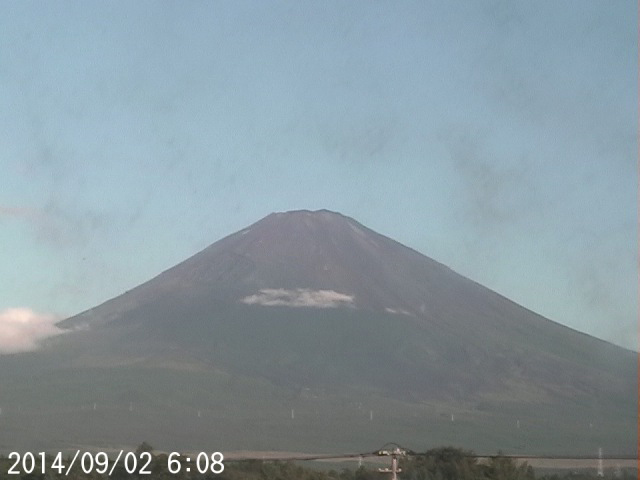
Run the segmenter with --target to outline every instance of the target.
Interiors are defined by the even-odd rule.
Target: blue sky
[[[233,1],[4,2],[0,23],[0,227],[0,322],[18,308],[49,319],[69,316],[111,298],[161,272],[217,240],[275,211],[325,208],[338,211],[433,258],[550,319],[630,348],[637,348],[637,3],[632,1],[446,2],[412,1]]]

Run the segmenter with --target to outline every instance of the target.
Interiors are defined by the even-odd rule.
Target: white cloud
[[[27,308],[10,308],[0,311],[0,354],[9,353],[13,353],[34,350],[38,347],[38,342],[42,339],[62,333],[63,331],[54,325],[60,319],[53,315],[39,313]]]
[[[385,307],[385,312],[397,315],[400,315],[415,316],[406,310],[400,309],[396,309],[387,307],[386,309]]]
[[[289,290],[285,289],[261,289],[258,294],[251,295],[243,298],[241,302],[247,304],[258,304],[268,306],[314,307],[317,308],[333,308],[341,306],[353,306],[354,297],[349,295],[330,290],[322,290],[300,289]]]

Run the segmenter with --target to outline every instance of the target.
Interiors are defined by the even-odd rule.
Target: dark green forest
[[[49,456],[45,457],[45,473],[42,473],[41,457],[35,455],[36,463],[31,473],[25,473],[21,462],[16,463],[16,457],[0,456],[0,480],[52,480],[65,478],[71,480],[134,480],[153,479],[190,480],[194,479],[221,480],[380,480],[391,478],[391,473],[378,473],[378,467],[363,466],[356,469],[345,468],[338,470],[303,462],[251,460],[223,460],[224,470],[220,473],[197,473],[195,466],[187,473],[187,463],[173,463],[174,473],[169,470],[170,457],[164,453],[153,453],[152,447],[143,442],[136,451],[137,456],[146,451],[145,473],[128,473],[123,464],[118,464],[109,477],[107,473],[99,474],[96,467],[87,475],[77,463],[71,471],[65,471],[72,458],[64,457],[62,464],[66,467],[60,471],[50,467],[56,458]],[[508,457],[498,456],[480,460],[470,451],[452,447],[441,447],[422,453],[416,453],[400,458],[398,478],[402,480],[575,480],[602,479],[595,470],[537,474],[531,466]],[[636,478],[637,469],[625,469],[615,472],[605,471],[604,479],[608,478],[622,480]],[[21,473],[11,473],[11,467]],[[27,461],[27,470],[32,466]]]

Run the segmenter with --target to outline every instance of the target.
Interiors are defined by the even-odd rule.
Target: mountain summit
[[[551,446],[548,425],[554,425],[552,436],[564,447],[569,439],[582,438],[574,447],[596,448],[603,443],[627,449],[635,439],[636,354],[548,320],[421,254],[336,212],[304,210],[273,214],[221,240],[147,282],[96,307],[59,323],[71,332],[52,339],[44,350],[22,357],[31,370],[27,375],[22,360],[0,360],[0,384],[16,387],[0,390],[0,404],[24,405],[25,399],[45,398],[59,409],[50,418],[72,415],[67,391],[78,392],[72,401],[81,405],[106,403],[114,414],[95,421],[109,432],[113,442],[151,440],[153,444],[191,446],[196,438],[207,442],[213,430],[225,432],[223,439],[238,448],[332,450],[338,438],[344,449],[363,449],[362,441],[398,439],[402,443],[419,442],[423,434],[416,421],[433,430],[435,445],[455,442],[476,449],[509,449],[510,442],[529,442],[529,453]],[[150,414],[117,416],[124,404],[131,412],[135,404],[160,416],[172,426],[153,437],[144,434]],[[211,414],[209,429],[183,426],[185,408]],[[21,378],[47,378],[28,392]],[[264,437],[245,434],[248,425],[262,425]],[[288,414],[300,429],[282,421],[284,405]],[[71,429],[75,421],[52,429],[53,434]],[[69,434],[79,443],[89,434],[74,431]],[[525,438],[512,427],[529,424]],[[455,430],[442,416],[463,422]],[[385,412],[374,422],[374,410]],[[132,432],[142,431],[145,436],[134,438]],[[24,420],[16,420],[17,432]],[[603,424],[594,428],[595,417]]]

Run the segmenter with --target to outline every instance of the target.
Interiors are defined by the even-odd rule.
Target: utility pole
[[[406,451],[397,447],[392,450],[381,450],[377,452],[377,456],[391,456],[392,463],[391,468],[380,468],[377,470],[381,473],[392,473],[391,480],[398,480],[397,473],[401,472],[401,470],[398,466],[398,456],[406,456]]]
[[[602,452],[602,448],[600,446],[598,453],[598,463],[597,476],[600,477],[604,477],[603,460]]]

